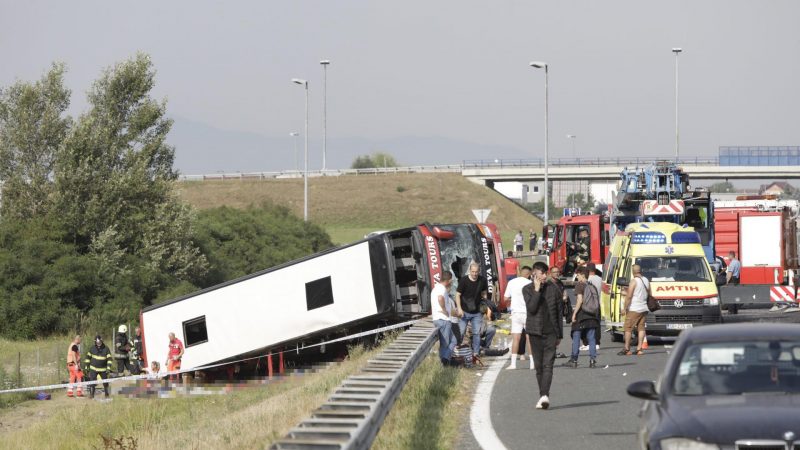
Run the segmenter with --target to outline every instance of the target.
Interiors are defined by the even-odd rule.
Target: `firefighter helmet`
[[[126,333],[127,331],[127,326],[123,324],[119,326],[118,331],[120,333]]]

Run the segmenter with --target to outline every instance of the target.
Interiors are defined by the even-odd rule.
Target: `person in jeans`
[[[574,368],[577,368],[582,335],[585,333],[588,341],[588,347],[590,358],[589,365],[590,369],[596,367],[596,331],[599,326],[599,311],[594,313],[588,313],[582,309],[584,299],[587,289],[596,289],[587,282],[587,273],[588,271],[586,267],[580,267],[576,269],[576,282],[575,286],[576,304],[572,317],[572,326],[571,330],[572,342],[572,349],[571,358],[563,365]],[[599,301],[599,293],[595,292],[597,298]]]
[[[439,337],[439,357],[443,364],[448,365],[453,351],[456,346],[456,339],[452,332],[451,321],[451,316],[454,312],[453,303],[449,293],[450,287],[452,283],[452,273],[446,270],[442,275],[440,281],[435,283],[434,287],[431,292],[431,307],[433,323],[436,326]]]
[[[456,296],[457,315],[462,318],[459,323],[459,330],[461,337],[465,336],[467,324],[470,323],[472,327],[472,347],[473,355],[476,356],[480,354],[480,331],[483,320],[483,315],[480,310],[481,301],[488,299],[488,287],[486,279],[479,274],[479,266],[476,262],[472,262],[469,266],[469,272],[459,280]]]
[[[602,294],[602,278],[600,277],[600,273],[597,269],[595,263],[590,262],[586,265],[587,271],[587,283],[593,285],[599,294]],[[598,319],[598,325],[595,332],[596,344],[596,349],[599,350],[601,342],[602,331],[600,327],[600,322]],[[598,312],[598,317],[602,317],[602,303],[600,304],[601,309]]]
[[[730,251],[728,257],[729,255],[729,262],[727,268],[727,275],[726,284],[738,285],[740,281],[740,273],[741,265],[740,261],[736,257],[734,251]]]
[[[625,318],[624,323],[624,348],[617,354],[622,355],[632,355],[630,344],[632,331],[635,327],[637,331],[638,344],[636,355],[643,355],[643,344],[645,336],[645,324],[646,316],[649,311],[647,304],[648,293],[650,288],[649,281],[641,274],[641,266],[635,263],[632,267],[632,276],[625,297],[625,301],[622,314]]]
[[[546,264],[540,261],[534,264],[532,283],[523,288],[523,295],[526,305],[527,312],[526,329],[531,338],[537,382],[539,387],[540,398],[536,405],[536,409],[548,409],[550,405],[549,394],[553,376],[553,366],[556,354],[556,349],[563,336],[561,309],[561,292],[552,280],[548,281],[547,276],[548,268]]]
[[[524,250],[523,243],[524,242],[524,238],[521,230],[518,230],[518,231],[514,238],[515,250],[520,252]]]

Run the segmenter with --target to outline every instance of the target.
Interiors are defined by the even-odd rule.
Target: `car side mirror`
[[[627,277],[619,277],[618,279],[617,277],[616,284],[619,286],[629,286],[629,281]]]
[[[658,394],[656,391],[654,382],[647,380],[645,381],[641,381],[635,382],[629,385],[627,389],[627,392],[630,396],[646,400],[659,400]]]

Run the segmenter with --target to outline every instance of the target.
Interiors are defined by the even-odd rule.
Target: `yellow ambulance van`
[[[691,227],[665,222],[632,223],[614,236],[603,273],[603,290],[601,300],[603,319],[609,324],[615,340],[621,340],[623,332],[621,310],[624,306],[624,298],[631,276],[631,267],[638,263],[642,269],[642,275],[650,281],[651,293],[660,303],[661,309],[646,316],[647,335],[675,336],[683,330],[701,325],[721,323],[721,311],[716,280],[705,256],[698,233]]]

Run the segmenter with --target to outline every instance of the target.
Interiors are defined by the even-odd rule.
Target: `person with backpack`
[[[576,275],[577,281],[575,287],[576,301],[576,305],[573,312],[571,333],[572,337],[572,351],[571,358],[563,365],[577,369],[578,363],[578,359],[582,333],[586,333],[589,349],[589,354],[590,358],[589,365],[590,368],[595,368],[597,355],[596,344],[596,331],[599,326],[599,293],[593,284],[587,282],[587,269],[585,266],[576,268]]]

